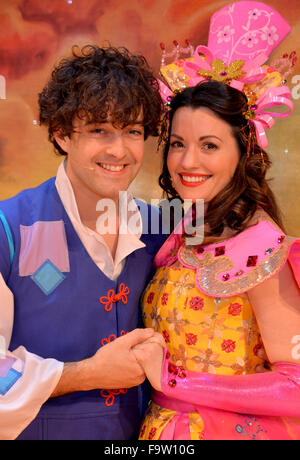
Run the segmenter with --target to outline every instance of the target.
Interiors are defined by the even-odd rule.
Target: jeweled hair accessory
[[[279,59],[269,65],[265,65],[271,53],[289,33],[291,29],[289,25],[276,10],[261,2],[241,1],[226,6],[214,14],[211,19],[209,33],[208,46],[198,46],[194,51],[190,43],[186,43],[186,47],[180,48],[178,43],[174,41],[175,49],[170,53],[166,53],[165,46],[161,44],[163,51],[162,64],[160,72],[166,83],[160,82],[160,91],[167,110],[172,98],[177,92],[206,80],[216,80],[229,85],[241,91],[248,97],[248,109],[244,114],[245,118],[254,126],[259,146],[263,149],[268,146],[265,130],[271,128],[275,122],[274,117],[280,118],[287,117],[293,109],[290,90],[286,85],[286,78],[291,72],[297,61],[296,53],[285,54]],[[276,112],[267,110],[274,107],[285,107],[286,112]],[[171,64],[165,64],[166,58],[176,58]]]

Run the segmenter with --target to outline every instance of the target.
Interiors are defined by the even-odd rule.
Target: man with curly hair
[[[119,191],[126,191],[141,167],[145,140],[150,135],[156,135],[162,109],[157,82],[143,57],[133,55],[123,48],[104,48],[88,45],[79,50],[73,49],[72,56],[61,61],[53,71],[49,81],[39,96],[40,123],[48,127],[49,139],[59,154],[65,157],[56,176],[34,189],[26,190],[14,197],[0,203],[0,296],[0,335],[2,346],[0,350],[0,439],[43,439],[60,440],[132,439],[138,430],[144,393],[140,385],[146,378],[135,358],[132,347],[147,340],[153,353],[161,339],[150,330],[140,328],[139,298],[152,273],[152,259],[163,241],[162,235],[150,235],[143,226],[137,200],[127,193],[119,195]],[[137,226],[134,232],[128,227],[129,214]],[[108,232],[103,231],[107,220],[114,223]],[[146,206],[147,217],[153,210]]]

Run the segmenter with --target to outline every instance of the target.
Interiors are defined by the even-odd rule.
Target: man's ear
[[[53,136],[58,145],[62,148],[61,149],[67,153],[69,153],[70,137],[66,135],[62,135],[61,133],[57,132],[53,134]]]

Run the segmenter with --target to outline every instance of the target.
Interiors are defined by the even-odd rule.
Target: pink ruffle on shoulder
[[[296,280],[300,289],[300,240],[283,234],[277,226],[266,220],[262,220],[257,224],[247,229],[241,233],[218,244],[186,246],[181,236],[173,232],[157,254],[154,261],[156,267],[171,266],[177,259],[184,267],[196,270],[196,283],[201,292],[213,297],[228,297],[245,292],[275,275],[284,267],[285,263],[289,261]]]

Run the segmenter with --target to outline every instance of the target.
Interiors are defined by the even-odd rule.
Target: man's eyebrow
[[[134,125],[140,125],[144,126],[144,125],[143,121],[133,121],[129,122],[127,126]]]
[[[106,124],[110,122],[107,120],[100,121],[98,120],[99,121],[93,120],[95,121],[91,120],[93,121],[89,121],[85,123],[86,126],[98,124]]]
[[[110,120],[105,120],[101,121],[90,121],[86,122],[85,126],[95,125],[100,124],[105,124],[112,123],[112,121]],[[144,125],[143,121],[132,121],[125,125],[126,126],[139,125],[144,126]]]

